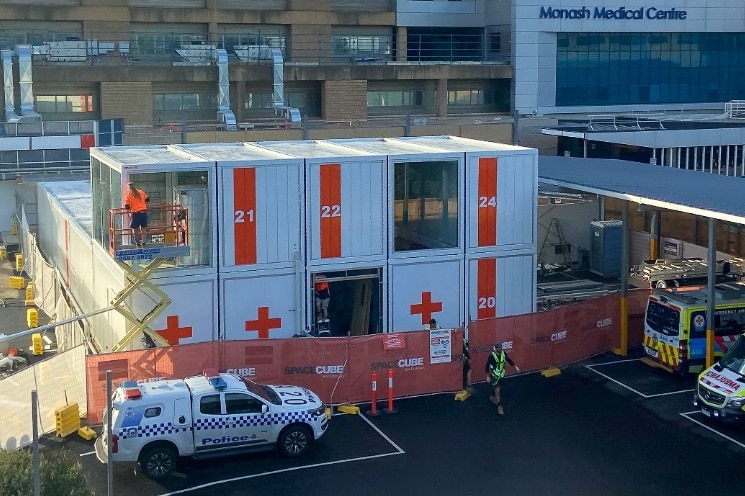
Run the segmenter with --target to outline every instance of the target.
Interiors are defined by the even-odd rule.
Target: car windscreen
[[[245,377],[240,377],[243,383],[245,384],[248,391],[265,400],[273,404],[278,405],[282,404],[281,400],[274,390],[264,385],[256,383]]]
[[[653,330],[669,336],[677,335],[679,331],[680,314],[678,310],[670,307],[654,300],[650,300],[648,304],[645,319],[647,326]]]
[[[729,349],[722,358],[719,363],[720,366],[731,370],[741,375],[745,375],[745,337],[740,337]]]

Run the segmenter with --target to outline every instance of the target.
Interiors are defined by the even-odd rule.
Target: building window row
[[[35,95],[35,110],[40,113],[45,114],[91,113],[95,112],[93,95]]]
[[[556,71],[556,106],[585,105],[605,105],[720,102],[741,98],[745,87],[745,33],[558,33],[557,38]]]
[[[380,91],[367,91],[367,105],[369,108],[384,107],[406,107],[419,106],[423,105],[423,91],[419,90],[384,90]]]
[[[153,94],[153,111],[186,111],[184,112],[194,111],[215,110],[217,107],[217,96],[213,93],[205,93],[190,92],[186,93],[171,93]]]

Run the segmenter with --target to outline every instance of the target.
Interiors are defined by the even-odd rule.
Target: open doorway
[[[318,336],[340,336],[373,334],[382,332],[381,268],[336,271],[325,271],[312,274],[311,278],[313,298],[313,311],[312,334]]]

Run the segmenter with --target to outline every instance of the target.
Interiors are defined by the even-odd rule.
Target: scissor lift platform
[[[128,227],[130,219],[130,212],[123,208],[109,210],[109,251],[127,276],[128,284],[111,300],[111,305],[129,321],[135,323],[113,347],[112,352],[124,349],[134,338],[142,333],[155,345],[168,346],[168,342],[156,332],[151,329],[150,325],[165,309],[171,302],[170,297],[149,279],[167,259],[187,256],[190,254],[188,230],[188,210],[177,204],[149,205],[148,210],[148,226],[140,231]],[[153,307],[142,316],[135,312],[128,306],[127,301],[134,292],[146,290],[153,302]],[[144,238],[145,242],[138,246],[135,240]]]
[[[130,212],[123,208],[112,209],[109,213],[109,253],[118,261],[137,261],[188,256],[190,252],[188,241],[188,211],[180,205],[175,204],[151,205],[148,209],[148,227],[142,230],[147,240],[144,246],[137,246],[135,242],[138,233],[133,229],[128,227]]]

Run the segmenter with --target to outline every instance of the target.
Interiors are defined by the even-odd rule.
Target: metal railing
[[[91,134],[95,132],[95,121],[90,120],[84,121],[33,121],[5,122],[0,129],[0,137],[16,136],[63,136],[68,135]]]
[[[212,52],[217,49],[226,49],[231,62],[270,63],[272,58],[267,54],[273,49],[281,49],[286,64],[328,65],[390,62],[416,64],[447,63],[509,63],[509,33],[491,31],[478,34],[408,34],[405,49],[399,51],[393,26],[390,34],[333,33],[332,36],[316,34],[290,36],[282,30],[261,30],[242,34],[220,33],[215,34],[174,32],[142,33],[131,33],[126,40],[119,35],[99,34],[99,39],[83,39],[67,33],[0,33],[0,49],[13,50],[20,44],[32,44],[34,63],[89,63],[176,65],[204,65],[213,63]],[[500,42],[496,45],[492,40],[497,38]]]

